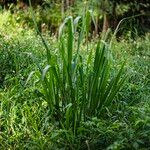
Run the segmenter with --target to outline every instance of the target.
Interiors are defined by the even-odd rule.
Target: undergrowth
[[[150,108],[149,96],[150,90],[150,74],[149,70],[150,44],[150,35],[148,34],[143,37],[138,37],[134,40],[129,38],[128,40],[123,39],[118,42],[114,39],[112,40],[111,67],[112,71],[109,76],[107,86],[111,79],[116,75],[125,59],[126,59],[126,67],[129,75],[120,91],[118,93],[113,99],[109,106],[101,111],[95,109],[100,104],[92,105],[95,107],[92,107],[86,103],[83,110],[85,114],[81,113],[82,109],[80,103],[75,106],[74,107],[70,97],[71,92],[75,92],[79,91],[79,93],[74,95],[75,100],[82,100],[83,93],[86,92],[87,83],[89,76],[89,72],[91,75],[91,82],[94,81],[92,74],[93,69],[92,66],[97,41],[92,40],[88,44],[88,53],[87,50],[86,40],[83,40],[80,45],[80,52],[77,58],[74,49],[71,56],[69,58],[68,51],[64,56],[59,54],[63,50],[62,48],[70,50],[68,43],[78,41],[70,41],[71,37],[67,40],[67,34],[65,34],[61,37],[59,42],[55,37],[49,37],[46,34],[43,38],[47,40],[47,45],[51,51],[52,59],[56,70],[61,72],[58,74],[59,80],[50,81],[53,72],[49,72],[49,60],[46,56],[45,48],[42,44],[40,37],[35,34],[32,30],[21,29],[16,33],[14,33],[17,27],[13,26],[13,30],[6,29],[6,26],[0,25],[1,30],[0,37],[0,118],[0,148],[3,149],[92,149],[106,149],[110,150],[127,149],[149,149],[150,145],[150,116],[149,118]],[[44,92],[41,82],[43,82],[46,76],[55,88],[56,96],[55,100],[58,98],[60,105],[56,103],[52,104],[53,112]],[[65,92],[64,96],[67,97],[68,103],[62,105],[62,99],[61,90]],[[71,75],[71,79],[73,86],[73,90],[69,83],[67,71],[76,73]],[[79,116],[80,122],[76,125],[71,114],[75,113],[74,120]],[[47,68],[40,73],[38,70],[37,64],[42,68]],[[85,95],[87,101],[92,100],[93,96],[91,98],[87,97],[88,91]],[[87,54],[92,50],[90,59],[87,59]],[[90,61],[88,73],[87,70],[87,61]],[[67,66],[65,69],[65,61],[67,61]],[[78,65],[76,67],[75,65],[76,60]],[[78,77],[80,82],[76,82]],[[66,119],[68,115],[70,119]],[[60,112],[57,112],[57,107]],[[66,32],[67,28],[63,30]],[[60,86],[64,84],[63,88]]]

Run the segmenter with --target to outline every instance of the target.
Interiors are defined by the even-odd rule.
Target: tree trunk
[[[109,18],[107,13],[104,13],[103,20],[103,27],[102,31],[103,33],[107,32],[108,29],[110,25],[109,24]]]
[[[65,8],[64,1],[65,0],[61,0],[61,15],[63,19],[64,17],[64,13],[65,9],[64,6]]]
[[[73,6],[75,2],[75,0],[70,0],[70,6]]]
[[[70,7],[69,6],[69,0],[66,0],[66,8]]]
[[[99,15],[97,15],[96,18],[95,25],[95,29],[94,36],[98,35],[98,31],[99,23]]]
[[[116,5],[117,7],[115,0],[113,3],[112,10],[113,24],[113,28],[115,29],[117,25],[117,20],[116,9]]]

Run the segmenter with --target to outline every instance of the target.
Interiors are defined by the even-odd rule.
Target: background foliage
[[[102,1],[96,0],[37,0],[35,1],[31,1],[32,5],[34,8],[35,13],[38,26],[41,31],[45,31],[48,28],[51,33],[55,33],[58,29],[58,27],[62,21],[66,16],[71,15],[75,17],[78,15],[80,15],[85,11],[89,9],[93,11],[95,19],[95,25],[91,24],[91,32],[97,34],[107,30],[109,28],[113,29],[114,30],[121,19],[126,18],[127,18],[125,22],[122,23],[119,33],[122,34],[122,33],[127,34],[130,27],[131,34],[134,36],[137,34],[142,34],[148,31],[149,30],[150,18],[149,20],[150,12],[150,5],[149,0],[141,1],[143,0],[133,0],[129,1],[123,0],[106,0]],[[5,1],[1,1],[1,4],[3,8],[10,9],[12,13],[16,13],[16,19],[20,22],[24,24],[26,24],[33,27],[32,20],[31,16],[28,9],[29,4],[28,0],[18,0],[14,1],[6,0]]]

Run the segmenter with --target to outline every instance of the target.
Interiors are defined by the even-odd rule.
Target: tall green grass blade
[[[67,51],[68,57],[68,70],[70,74],[72,70],[72,64],[73,50],[73,46],[74,38],[73,40],[74,36],[73,25],[73,20],[71,16],[68,20],[68,44],[67,42],[68,45],[67,50],[68,48],[68,53]]]
[[[107,103],[107,106],[111,104],[112,102],[112,101],[121,87],[125,80],[125,78],[121,79],[121,75],[123,74],[123,70],[125,63],[126,62],[124,62],[121,67],[117,75],[117,76],[112,78],[111,81],[108,86],[107,86],[105,91],[102,96],[103,102],[99,107],[99,109],[103,110],[102,109],[104,105],[105,107]],[[119,82],[120,79],[120,84],[118,84]]]
[[[82,19],[81,16],[79,16],[75,18],[73,22],[74,26],[74,33],[78,32],[77,31],[77,28],[79,24],[79,21]],[[80,27],[80,29],[81,29],[81,28]]]
[[[50,65],[48,65],[43,69],[42,74],[42,80],[44,80],[48,71],[49,71],[50,67]]]
[[[66,115],[65,113],[66,119],[66,128],[69,129],[71,125],[72,119],[72,115],[71,117],[72,111],[72,103],[70,103],[66,106],[65,110],[66,108]]]
[[[32,77],[35,72],[36,71],[32,71],[29,75],[25,83],[25,87],[26,86]]]
[[[32,17],[35,28],[35,29],[37,33],[41,38],[42,41],[47,53],[47,59],[48,63],[51,63],[51,55],[49,47],[46,41],[39,30],[37,25],[36,20],[34,15],[32,6],[31,1],[32,0],[29,0],[29,4]]]
[[[113,88],[110,94],[107,98],[105,102],[105,105],[106,107],[110,105],[116,95],[122,86],[125,81],[127,77],[126,75],[125,77],[121,79],[121,80],[118,84],[114,90]]]

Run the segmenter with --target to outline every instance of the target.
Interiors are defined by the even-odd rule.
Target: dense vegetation
[[[139,34],[143,34],[149,30],[150,18],[149,20],[150,14],[150,4],[149,0],[31,0],[31,3],[34,8],[34,11],[39,30],[49,29],[51,33],[56,33],[59,26],[66,16],[71,15],[74,17],[81,15],[87,10],[91,9],[95,18],[95,22],[91,24],[91,33],[98,34],[110,28],[114,31],[121,19],[125,19],[122,26],[119,30],[119,34],[128,34],[129,29],[132,35]],[[32,18],[30,14],[28,9],[29,5],[29,0],[0,0],[0,3],[3,9],[9,9],[13,14],[14,12],[17,19],[17,22],[19,22],[23,25],[25,24],[32,27]]]
[[[64,16],[59,15],[61,6],[59,1],[54,5],[56,10],[50,9],[50,18],[47,19],[48,22],[43,21],[45,16],[48,17],[47,10],[42,18],[39,12],[46,10],[35,6],[33,11],[30,7],[21,10],[16,7],[10,7],[6,9],[2,9],[0,15],[0,80],[0,149],[7,149],[82,149],[94,150],[97,149],[117,150],[122,149],[149,149],[150,145],[150,94],[150,74],[149,70],[150,66],[150,34],[148,28],[142,31],[143,36],[140,33],[141,26],[134,26],[137,20],[128,26],[120,25],[116,30],[112,28],[107,30],[102,27],[99,34],[96,33],[92,33],[93,29],[92,27],[95,22],[99,27],[101,21],[108,16],[104,10],[102,20],[100,16],[97,22],[97,14],[91,10],[84,12],[80,12],[79,5],[83,5],[83,3],[67,3],[64,7]],[[123,8],[127,5],[126,1],[111,1],[107,1]],[[95,3],[91,5],[91,1],[87,1],[87,6],[101,6],[98,2],[94,1]],[[51,3],[54,1],[44,1],[42,4],[50,7],[47,3]],[[73,15],[65,18],[62,23],[62,19],[71,14]],[[47,26],[51,18],[52,23]],[[123,21],[128,23],[127,18]],[[52,27],[56,28],[55,33]],[[105,0],[106,9],[108,7]],[[132,1],[128,5],[133,5]],[[147,1],[145,6],[149,6]],[[134,33],[137,29],[138,33]],[[121,32],[116,36],[119,31]]]

